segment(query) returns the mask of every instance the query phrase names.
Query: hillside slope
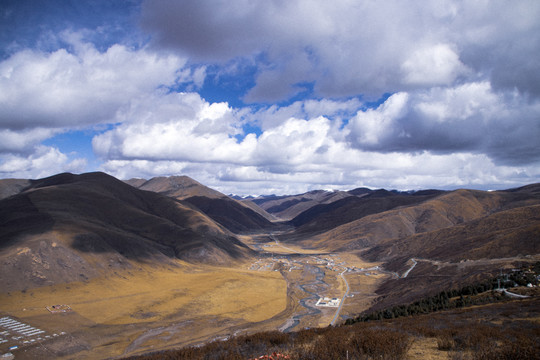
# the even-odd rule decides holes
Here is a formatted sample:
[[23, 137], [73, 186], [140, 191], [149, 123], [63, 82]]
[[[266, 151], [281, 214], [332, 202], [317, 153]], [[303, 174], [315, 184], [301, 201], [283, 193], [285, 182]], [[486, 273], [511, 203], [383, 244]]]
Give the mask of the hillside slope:
[[16, 289], [85, 279], [116, 268], [128, 268], [140, 261], [157, 265], [166, 264], [176, 258], [194, 262], [225, 263], [247, 255], [251, 251], [227, 231], [190, 205], [152, 192], [138, 190], [102, 172], [79, 175], [62, 174], [31, 182], [30, 188], [18, 194], [0, 201], [0, 283], [3, 289]]
[[[390, 243], [394, 243], [414, 235], [453, 227], [459, 225], [466, 227], [467, 223], [498, 212], [533, 205], [540, 204], [540, 196], [534, 193], [514, 192], [488, 192], [468, 190], [459, 190], [434, 197], [418, 204], [397, 207], [391, 210], [372, 214], [336, 227], [315, 237], [312, 241], [319, 246], [325, 247], [332, 250], [346, 250], [363, 249]], [[529, 221], [524, 217], [522, 221]]]
[[273, 217], [261, 209], [254, 210], [254, 209], [217, 191], [205, 186], [194, 180], [186, 176], [172, 176], [170, 177], [157, 177], [141, 183], [140, 179], [127, 180], [127, 183], [137, 186], [140, 189], [155, 192], [178, 200], [182, 200], [195, 206], [215, 221], [219, 223], [231, 231], [237, 233], [250, 232], [273, 228], [274, 224], [269, 220]]
[[19, 193], [30, 185], [30, 180], [22, 179], [0, 179], [0, 200], [11, 196]]
[[328, 204], [350, 196], [352, 196], [346, 192], [340, 191], [332, 191], [316, 190], [305, 193], [296, 195], [274, 196], [276, 195], [264, 196], [249, 200], [277, 218], [284, 220], [290, 220], [314, 206], [321, 204]]
[[158, 193], [180, 200], [195, 196], [203, 196], [209, 198], [228, 198], [227, 196], [215, 190], [201, 184], [188, 176], [171, 176], [169, 177], [155, 177], [142, 183], [136, 179], [128, 180], [127, 182], [141, 189]]
[[438, 195], [438, 193], [413, 195], [403, 193], [399, 194], [394, 193], [383, 190], [365, 192], [359, 196], [350, 196], [328, 204], [321, 204], [314, 206], [295, 217], [290, 223], [297, 227], [296, 234], [305, 234], [310, 236], [362, 218], [369, 215], [380, 213], [399, 207], [419, 204]]

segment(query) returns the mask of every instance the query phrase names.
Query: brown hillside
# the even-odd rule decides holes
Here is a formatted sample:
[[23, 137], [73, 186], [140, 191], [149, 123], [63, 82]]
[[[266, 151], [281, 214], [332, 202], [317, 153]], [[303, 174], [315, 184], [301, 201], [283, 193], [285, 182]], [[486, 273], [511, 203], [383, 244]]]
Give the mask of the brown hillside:
[[364, 256], [371, 259], [377, 259], [388, 262], [388, 267], [397, 270], [400, 260], [404, 262], [413, 257], [457, 263], [461, 261], [487, 259], [507, 258], [531, 254], [540, 254], [540, 205], [533, 205], [503, 211], [460, 225], [415, 235], [406, 238], [380, 244], [367, 251]]
[[0, 200], [16, 194], [22, 191], [30, 185], [30, 181], [25, 179], [0, 179]]
[[474, 220], [502, 210], [531, 204], [540, 203], [539, 197], [521, 193], [495, 192], [488, 192], [468, 190], [457, 190], [437, 197], [416, 205], [400, 207], [392, 210], [373, 214], [337, 227], [316, 237], [315, 244], [332, 249], [360, 249], [380, 245], [409, 237], [416, 234], [447, 228]]
[[[179, 200], [195, 196], [204, 196], [210, 198], [228, 198], [227, 196], [219, 192], [201, 184], [188, 176], [171, 176], [169, 177], [155, 177], [137, 186], [140, 190], [145, 190], [160, 193], [167, 196], [175, 198]], [[136, 183], [134, 180], [132, 183]]]
[[146, 179], [138, 178], [131, 178], [133, 179], [125, 180], [124, 181], [124, 182], [134, 187], [138, 188], [142, 185], [148, 181]]
[[308, 236], [330, 230], [339, 226], [362, 218], [369, 215], [380, 213], [399, 207], [414, 205], [419, 204], [438, 195], [439, 194], [417, 195], [413, 196], [409, 194], [403, 193], [398, 194], [382, 190], [376, 190], [358, 197], [352, 196], [327, 204], [320, 204], [312, 207], [294, 218], [291, 223], [297, 227], [295, 234], [304, 234]]
[[196, 207], [215, 221], [219, 223], [232, 232], [240, 233], [274, 229], [275, 224], [271, 222], [256, 212], [234, 200], [229, 198], [210, 198], [202, 196], [194, 196], [184, 200]]
[[216, 263], [221, 263], [245, 256], [250, 250], [225, 230], [205, 215], [180, 202], [155, 193], [138, 190], [104, 173], [91, 173], [82, 175], [62, 174], [31, 182], [31, 187], [22, 193], [0, 201], [0, 284], [4, 290], [16, 289], [84, 279], [115, 267], [128, 268], [135, 262], [150, 262], [156, 265], [168, 263], [167, 259], [177, 258], [189, 261]]
[[[395, 272], [392, 280], [385, 281], [377, 291], [379, 298], [374, 308], [387, 307], [446, 288], [483, 279], [503, 268], [511, 267], [540, 254], [540, 198], [537, 184], [526, 187], [505, 191], [491, 192], [460, 190], [445, 194], [417, 205], [405, 206], [368, 216], [335, 228], [310, 240], [303, 240], [302, 245], [328, 249], [332, 251], [354, 251], [366, 260], [382, 262], [384, 269]], [[395, 278], [406, 274], [406, 278]]]
[[277, 218], [277, 217], [269, 213], [260, 207], [256, 204], [250, 199], [234, 199], [244, 206], [252, 210], [258, 214], [262, 216], [269, 221], [273, 222], [277, 222], [281, 220]]
[[280, 196], [264, 196], [250, 200], [269, 213], [282, 220], [290, 220], [314, 206], [321, 204], [328, 204], [350, 196], [347, 192], [339, 191], [330, 192], [332, 191], [315, 190], [304, 194]]
[[[274, 225], [269, 219], [273, 217], [261, 209], [254, 210], [250, 207], [219, 192], [203, 185], [196, 181], [186, 176], [172, 176], [170, 177], [159, 177], [153, 178], [137, 186], [142, 190], [155, 192], [178, 200], [182, 200], [193, 205], [215, 221], [222, 225], [232, 232], [239, 233], [258, 231], [274, 227]], [[138, 180], [130, 180], [130, 184], [139, 184]]]

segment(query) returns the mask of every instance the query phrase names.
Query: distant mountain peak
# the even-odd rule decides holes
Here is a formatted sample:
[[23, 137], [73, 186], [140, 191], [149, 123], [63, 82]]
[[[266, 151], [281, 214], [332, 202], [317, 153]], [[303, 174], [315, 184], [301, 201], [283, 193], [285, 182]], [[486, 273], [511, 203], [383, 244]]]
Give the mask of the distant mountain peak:
[[142, 183], [138, 181], [129, 181], [130, 184], [143, 190], [151, 191], [163, 194], [180, 200], [195, 196], [203, 196], [211, 198], [226, 198], [227, 196], [202, 184], [195, 180], [185, 175], [175, 175], [177, 176], [161, 177], [154, 177]]

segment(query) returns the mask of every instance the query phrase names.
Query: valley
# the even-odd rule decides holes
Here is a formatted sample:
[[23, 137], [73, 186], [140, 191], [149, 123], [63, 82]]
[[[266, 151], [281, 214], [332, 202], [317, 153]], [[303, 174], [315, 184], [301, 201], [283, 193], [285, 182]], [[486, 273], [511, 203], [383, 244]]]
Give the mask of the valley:
[[[37, 288], [26, 291], [12, 292], [1, 294], [2, 316], [8, 316], [25, 321], [50, 333], [62, 331], [67, 334], [62, 337], [40, 341], [39, 347], [26, 348], [25, 344], [8, 342], [0, 345], [3, 352], [13, 345], [19, 345], [28, 358], [37, 358], [39, 354], [54, 353], [55, 357], [78, 358], [105, 358], [143, 352], [158, 348], [176, 347], [204, 342], [208, 340], [253, 328], [263, 329], [274, 326], [285, 319], [287, 294], [285, 283], [279, 274], [273, 272], [264, 274], [235, 268], [213, 268], [192, 266], [180, 263], [178, 267], [157, 269], [145, 266], [127, 271], [120, 271], [111, 276], [95, 278], [91, 280]], [[72, 312], [52, 314], [45, 307], [60, 303], [70, 305]]]
[[[336, 253], [322, 253], [284, 246], [272, 233], [266, 238], [270, 241], [262, 246], [258, 243], [257, 248], [263, 249], [265, 257], [257, 260], [250, 268], [260, 271], [269, 271], [280, 272], [287, 283], [289, 297], [288, 301], [301, 305], [295, 307], [291, 317], [284, 324], [279, 327], [280, 331], [288, 332], [305, 328], [329, 326], [343, 321], [351, 315], [366, 309], [368, 299], [375, 296], [374, 290], [377, 284], [385, 280], [389, 276], [382, 273], [377, 264], [364, 262], [358, 258]], [[322, 301], [326, 298], [333, 299], [335, 305], [329, 306]], [[346, 277], [350, 278], [350, 284]], [[342, 313], [344, 306], [346, 311]]]
[[[57, 358], [106, 358], [140, 354], [159, 349], [167, 349], [199, 344], [236, 335], [277, 329], [287, 332], [308, 328], [325, 327], [350, 317], [368, 308], [376, 296], [375, 289], [390, 275], [379, 272], [376, 264], [363, 262], [355, 256], [344, 254], [319, 253], [283, 245], [269, 233], [240, 237], [254, 249], [261, 249], [253, 260], [224, 267], [201, 266], [178, 261], [171, 265], [159, 267], [138, 264], [127, 270], [119, 270], [108, 276], [0, 294], [1, 315], [24, 321], [51, 334], [63, 332], [63, 336], [44, 338], [30, 342], [10, 341], [0, 345], [0, 352], [7, 352], [10, 347], [18, 345], [17, 358], [30, 359], [52, 353]], [[316, 306], [317, 301], [324, 297], [341, 299], [339, 308]], [[70, 312], [52, 314], [46, 307], [55, 304], [68, 304]]]
[[102, 173], [61, 174], [45, 179], [6, 182], [5, 198], [0, 200], [0, 317], [10, 328], [0, 326], [0, 353], [13, 351], [17, 359], [53, 358], [66, 359], [120, 358], [191, 346], [202, 347], [209, 343], [276, 330], [283, 334], [340, 325], [358, 315], [413, 302], [428, 295], [474, 283], [540, 260], [540, 186], [536, 184], [506, 191], [486, 192], [469, 190], [404, 192], [363, 189], [335, 192], [316, 191], [300, 195], [237, 200], [220, 193], [186, 177], [155, 178], [148, 181], [139, 179], [124, 182]]

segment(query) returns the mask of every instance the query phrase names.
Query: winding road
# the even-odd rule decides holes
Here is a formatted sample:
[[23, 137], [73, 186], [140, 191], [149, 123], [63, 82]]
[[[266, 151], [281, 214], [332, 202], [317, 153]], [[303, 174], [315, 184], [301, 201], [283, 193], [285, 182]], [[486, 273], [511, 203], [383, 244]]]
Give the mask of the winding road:
[[342, 299], [341, 300], [340, 304], [330, 325], [334, 326], [335, 323], [339, 316], [339, 314], [343, 306], [345, 300], [348, 295], [350, 288], [348, 283], [344, 275], [344, 274], [346, 271], [345, 269], [340, 275], [344, 281], [346, 285], [346, 291]]
[[413, 262], [413, 265], [400, 277], [402, 278], [406, 278], [408, 275], [414, 268], [417, 264], [418, 262], [413, 258], [409, 259]]

